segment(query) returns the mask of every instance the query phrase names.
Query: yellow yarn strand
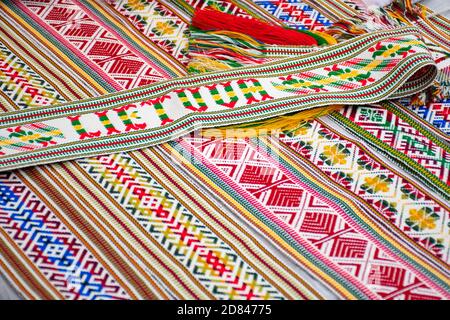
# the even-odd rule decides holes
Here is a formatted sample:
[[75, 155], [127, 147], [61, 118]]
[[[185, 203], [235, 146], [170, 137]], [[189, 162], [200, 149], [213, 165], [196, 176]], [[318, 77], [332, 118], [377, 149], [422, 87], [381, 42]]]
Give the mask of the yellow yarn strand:
[[319, 35], [319, 36], [323, 38], [327, 41], [328, 45], [332, 45], [337, 44], [337, 40], [331, 35], [324, 32], [316, 31], [313, 32]]
[[231, 67], [214, 59], [198, 56], [200, 57], [195, 57], [191, 60], [187, 66], [188, 69], [192, 68], [193, 69], [200, 73], [214, 71], [218, 71], [231, 69]]
[[283, 131], [296, 132], [305, 122], [341, 109], [343, 105], [332, 105], [330, 106], [319, 107], [307, 110], [300, 111], [294, 114], [275, 117], [272, 118], [254, 122], [221, 127], [216, 128], [202, 129], [201, 134], [206, 137], [227, 137], [238, 138], [253, 137]]

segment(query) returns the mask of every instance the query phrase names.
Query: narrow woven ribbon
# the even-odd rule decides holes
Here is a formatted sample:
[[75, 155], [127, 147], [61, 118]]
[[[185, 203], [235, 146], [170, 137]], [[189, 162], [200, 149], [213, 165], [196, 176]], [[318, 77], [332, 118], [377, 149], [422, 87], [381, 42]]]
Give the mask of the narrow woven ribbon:
[[415, 28], [402, 28], [366, 34], [312, 53], [260, 65], [179, 78], [152, 84], [147, 86], [90, 99], [52, 106], [35, 107], [19, 111], [0, 114], [0, 171], [84, 157], [138, 149], [169, 141], [196, 129], [226, 126], [260, 120], [294, 112], [336, 104], [367, 104], [409, 95], [423, 90], [431, 84], [437, 72], [434, 61]]

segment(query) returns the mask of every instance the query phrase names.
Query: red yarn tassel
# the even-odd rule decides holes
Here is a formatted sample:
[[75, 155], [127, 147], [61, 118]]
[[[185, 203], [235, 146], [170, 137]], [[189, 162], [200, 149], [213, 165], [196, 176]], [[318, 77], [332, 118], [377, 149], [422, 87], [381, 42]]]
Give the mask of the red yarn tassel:
[[205, 10], [196, 10], [196, 11], [192, 19], [192, 26], [205, 31], [216, 30], [226, 30], [245, 34], [265, 44], [294, 45], [317, 46], [318, 44], [316, 39], [309, 35], [290, 29], [286, 29], [279, 26], [266, 23], [256, 19], [251, 19], [232, 15], [220, 12], [216, 10], [207, 9]]

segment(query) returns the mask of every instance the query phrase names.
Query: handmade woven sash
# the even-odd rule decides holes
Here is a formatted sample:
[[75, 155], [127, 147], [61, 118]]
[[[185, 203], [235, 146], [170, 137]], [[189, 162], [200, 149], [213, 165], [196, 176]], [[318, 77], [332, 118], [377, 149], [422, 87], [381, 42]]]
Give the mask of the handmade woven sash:
[[248, 67], [169, 80], [134, 89], [85, 100], [58, 105], [35, 107], [19, 111], [4, 113], [0, 115], [0, 170], [5, 170], [77, 158], [137, 149], [169, 141], [196, 129], [214, 127], [248, 122], [333, 104], [367, 104], [408, 95], [421, 91], [431, 84], [437, 71], [433, 60], [415, 28], [402, 28], [367, 34], [313, 53], [252, 67]]

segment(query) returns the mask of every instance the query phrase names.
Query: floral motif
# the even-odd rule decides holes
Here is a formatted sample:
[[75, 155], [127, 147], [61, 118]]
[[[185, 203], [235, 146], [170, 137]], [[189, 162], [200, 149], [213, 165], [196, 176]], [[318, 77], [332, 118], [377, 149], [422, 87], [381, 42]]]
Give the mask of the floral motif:
[[289, 75], [285, 77], [281, 77], [278, 79], [282, 80], [281, 84], [273, 82], [271, 83], [275, 86], [274, 87], [282, 91], [291, 92], [295, 92], [299, 91], [297, 89], [305, 88], [313, 90], [316, 92], [325, 91], [329, 91], [323, 87], [325, 86], [323, 85], [314, 84], [313, 82], [294, 77], [293, 75]]
[[345, 159], [350, 155], [350, 151], [342, 144], [338, 143], [339, 144], [332, 145], [328, 145], [324, 146], [324, 150], [320, 155], [320, 159], [322, 159], [327, 165], [346, 164], [347, 160]]
[[159, 21], [157, 22], [155, 26], [152, 30], [155, 34], [159, 36], [166, 35], [170, 35], [174, 34], [174, 33], [177, 28], [177, 26], [175, 22], [168, 20], [170, 21], [163, 21], [165, 22]]
[[371, 73], [370, 72], [362, 73], [359, 70], [347, 68], [339, 68], [339, 66], [335, 64], [330, 68], [328, 67], [323, 70], [329, 71], [328, 72], [328, 76], [334, 76], [339, 77], [340, 80], [356, 81], [362, 83], [360, 84], [364, 86], [368, 83], [366, 82], [371, 82], [375, 81], [375, 79], [371, 77]]
[[128, 1], [124, 6], [127, 10], [132, 11], [137, 11], [144, 10], [149, 1], [146, 0], [128, 0]]
[[231, 11], [227, 10], [227, 8], [218, 1], [214, 0], [208, 0], [206, 7], [208, 7], [215, 10], [228, 13], [232, 13]]
[[373, 203], [376, 209], [378, 210], [386, 216], [389, 217], [398, 215], [398, 211], [396, 207], [397, 207], [397, 203], [393, 202], [391, 202], [384, 200], [380, 200], [382, 201], [377, 201]]
[[389, 185], [392, 183], [392, 179], [387, 176], [382, 174], [383, 175], [379, 175], [372, 177], [366, 177], [364, 181], [366, 182], [360, 188], [372, 194], [374, 194], [380, 192], [388, 192], [390, 188], [389, 189]]
[[434, 229], [436, 226], [436, 221], [439, 217], [431, 208], [427, 207], [423, 207], [418, 210], [416, 209], [409, 209], [409, 218], [406, 219], [405, 223], [413, 229], [413, 230], [420, 231], [427, 229]]
[[19, 126], [13, 129], [9, 129], [7, 130], [11, 132], [9, 135], [10, 138], [16, 138], [25, 143], [40, 143], [44, 147], [48, 146], [49, 144], [53, 144], [56, 142], [52, 141], [53, 137], [51, 136], [44, 136], [40, 133], [31, 131], [28, 131], [24, 129], [20, 126]]
[[339, 139], [339, 137], [337, 134], [330, 130], [326, 128], [322, 128], [318, 130], [318, 133], [320, 137], [320, 139], [324, 139], [329, 140]]
[[369, 52], [372, 52], [372, 58], [376, 58], [378, 56], [389, 57], [394, 57], [398, 55], [400, 55], [404, 58], [407, 54], [408, 52], [413, 53], [416, 51], [412, 50], [412, 46], [410, 45], [403, 47], [396, 45], [392, 45], [394, 44], [382, 45], [380, 41], [376, 46], [369, 49]]
[[[21, 148], [26, 148], [22, 150], [29, 150], [37, 148], [32, 145], [38, 144], [44, 147], [49, 145], [56, 144], [55, 137], [63, 137], [61, 130], [54, 127], [48, 126], [43, 126], [40, 124], [32, 124], [30, 125], [18, 126], [13, 128], [9, 128], [6, 130], [10, 132], [7, 139], [6, 137], [0, 137], [0, 150], [4, 148], [14, 149]], [[6, 154], [2, 151], [0, 151], [0, 156]]]

